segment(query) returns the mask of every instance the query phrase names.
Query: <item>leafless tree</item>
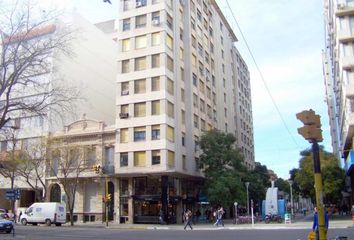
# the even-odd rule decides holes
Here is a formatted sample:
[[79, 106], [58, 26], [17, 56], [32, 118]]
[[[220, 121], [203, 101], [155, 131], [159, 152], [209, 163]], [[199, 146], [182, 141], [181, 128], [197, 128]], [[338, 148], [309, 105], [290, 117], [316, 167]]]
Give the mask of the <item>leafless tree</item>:
[[79, 146], [74, 144], [68, 144], [66, 139], [62, 139], [60, 140], [52, 140], [51, 154], [48, 164], [51, 171], [51, 175], [56, 177], [56, 180], [61, 184], [66, 195], [66, 203], [69, 211], [70, 217], [70, 222], [72, 227], [74, 225], [74, 221], [73, 217], [75, 202], [75, 198], [80, 179], [81, 173], [87, 170], [87, 167], [85, 163], [84, 153], [83, 148]]
[[39, 139], [35, 139], [29, 146], [24, 147], [21, 151], [23, 156], [21, 160], [16, 169], [16, 175], [23, 178], [28, 185], [35, 191], [36, 201], [43, 201], [46, 199], [47, 191], [45, 179], [45, 166], [47, 155], [46, 143], [44, 137]]
[[74, 31], [65, 24], [59, 21], [60, 14], [55, 11], [48, 10], [42, 11], [39, 9], [39, 5], [32, 0], [20, 0], [14, 1], [4, 0], [0, 0], [0, 71], [0, 130], [13, 118], [36, 115], [47, 116], [48, 112], [57, 112], [59, 116], [63, 116], [63, 112], [73, 112], [73, 102], [78, 99], [80, 93], [76, 87], [69, 87], [60, 76], [55, 74], [55, 69], [52, 63], [54, 59], [60, 56], [68, 56], [73, 57], [73, 53], [70, 47], [70, 42], [75, 38]]

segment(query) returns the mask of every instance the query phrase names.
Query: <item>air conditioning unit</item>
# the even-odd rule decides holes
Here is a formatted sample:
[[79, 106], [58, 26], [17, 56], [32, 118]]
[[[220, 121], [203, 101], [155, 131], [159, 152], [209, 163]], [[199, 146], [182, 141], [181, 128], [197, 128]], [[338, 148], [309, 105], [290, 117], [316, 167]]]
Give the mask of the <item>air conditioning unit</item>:
[[136, 4], [136, 8], [142, 7], [142, 2], [141, 1], [137, 1]]
[[129, 95], [129, 90], [123, 90], [121, 93], [122, 96], [127, 95]]
[[160, 22], [159, 18], [156, 18], [152, 20], [152, 25], [157, 26], [161, 23]]
[[120, 113], [119, 116], [121, 119], [124, 119], [129, 117], [129, 114], [127, 113]]

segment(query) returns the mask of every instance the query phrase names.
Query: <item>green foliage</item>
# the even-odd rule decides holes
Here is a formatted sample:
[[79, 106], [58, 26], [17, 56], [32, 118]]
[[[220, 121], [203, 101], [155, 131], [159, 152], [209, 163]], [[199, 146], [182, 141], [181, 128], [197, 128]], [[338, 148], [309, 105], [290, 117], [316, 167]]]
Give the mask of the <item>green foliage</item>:
[[[325, 203], [336, 203], [340, 200], [341, 196], [341, 190], [344, 185], [344, 180], [345, 174], [344, 170], [340, 168], [339, 164], [339, 160], [331, 153], [325, 151], [322, 146], [320, 149], [320, 159], [322, 176], [323, 184], [323, 189], [324, 199]], [[295, 182], [299, 186], [299, 191], [303, 196], [311, 198], [315, 203], [314, 175], [314, 167], [312, 155], [311, 151], [312, 150], [308, 149], [301, 152], [302, 159], [301, 157], [299, 164], [299, 170], [292, 169]]]
[[203, 168], [206, 179], [206, 192], [208, 193], [209, 201], [213, 204], [221, 204], [225, 206], [231, 206], [234, 201], [241, 202], [245, 202], [245, 193], [244, 184], [241, 180], [247, 170], [242, 164], [243, 160], [243, 156], [238, 150], [234, 148], [235, 137], [231, 134], [226, 134], [215, 130], [211, 130], [203, 135], [200, 140], [200, 145], [203, 153], [200, 157], [200, 163]]

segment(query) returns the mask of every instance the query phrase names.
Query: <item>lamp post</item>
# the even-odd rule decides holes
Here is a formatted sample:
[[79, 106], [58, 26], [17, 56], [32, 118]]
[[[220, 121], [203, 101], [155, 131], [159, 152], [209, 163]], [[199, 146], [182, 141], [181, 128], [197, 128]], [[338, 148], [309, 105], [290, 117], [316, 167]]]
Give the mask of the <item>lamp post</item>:
[[295, 216], [294, 215], [293, 206], [293, 200], [292, 187], [293, 181], [292, 180], [288, 180], [288, 182], [290, 186], [290, 194], [291, 208], [291, 217]]
[[245, 182], [247, 197], [247, 216], [249, 216], [249, 197], [248, 188], [250, 183], [249, 182]]

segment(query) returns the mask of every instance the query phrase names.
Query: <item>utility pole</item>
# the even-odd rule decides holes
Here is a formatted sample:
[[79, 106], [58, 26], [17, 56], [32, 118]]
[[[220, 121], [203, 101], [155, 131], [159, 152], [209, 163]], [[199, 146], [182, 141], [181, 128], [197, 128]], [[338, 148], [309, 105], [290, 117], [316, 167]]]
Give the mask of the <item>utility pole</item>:
[[245, 182], [246, 187], [247, 201], [247, 216], [249, 216], [249, 197], [248, 188], [250, 183], [249, 182]]
[[323, 199], [322, 178], [321, 174], [320, 163], [319, 148], [318, 143], [323, 141], [321, 127], [320, 116], [315, 114], [315, 113], [311, 108], [310, 110], [306, 110], [296, 114], [297, 119], [303, 122], [304, 126], [298, 129], [298, 133], [301, 135], [312, 144], [312, 149], [314, 165], [314, 177], [315, 183], [316, 203], [318, 211], [318, 218], [319, 240], [327, 240], [327, 234], [325, 230], [325, 216], [323, 204]]

